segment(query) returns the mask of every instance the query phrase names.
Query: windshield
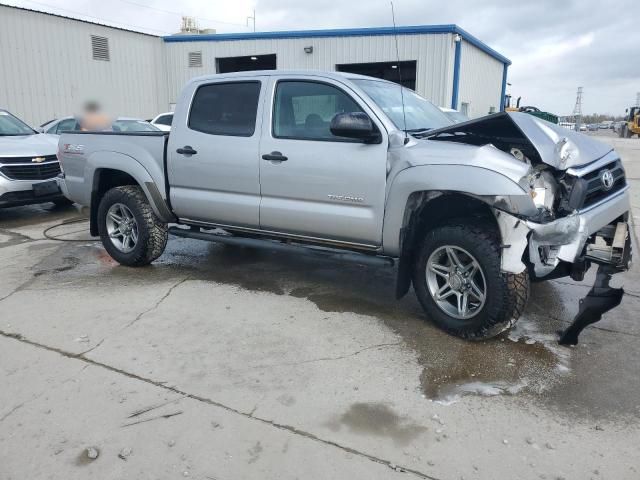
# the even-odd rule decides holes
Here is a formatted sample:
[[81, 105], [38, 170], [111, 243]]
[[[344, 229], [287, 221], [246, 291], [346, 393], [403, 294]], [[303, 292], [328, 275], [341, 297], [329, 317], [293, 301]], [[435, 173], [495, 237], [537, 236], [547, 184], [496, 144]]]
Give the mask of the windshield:
[[404, 96], [404, 107], [406, 119], [406, 131], [415, 132], [444, 127], [453, 124], [437, 107], [411, 90], [404, 88], [402, 95], [399, 85], [373, 80], [355, 79], [354, 82], [363, 89], [391, 120], [398, 129], [404, 130], [404, 124], [402, 102], [402, 96]]
[[17, 118], [5, 111], [0, 111], [0, 136], [9, 136], [28, 135], [32, 135], [36, 133], [33, 129], [23, 122]]
[[159, 131], [159, 129], [149, 123], [142, 120], [117, 120], [112, 124], [113, 131], [130, 132], [146, 132]]

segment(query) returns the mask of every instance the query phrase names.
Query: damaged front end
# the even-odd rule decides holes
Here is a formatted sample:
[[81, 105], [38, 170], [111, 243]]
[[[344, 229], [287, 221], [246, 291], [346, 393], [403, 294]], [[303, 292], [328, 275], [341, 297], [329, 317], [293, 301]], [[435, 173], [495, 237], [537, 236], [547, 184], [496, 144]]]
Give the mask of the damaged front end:
[[621, 160], [612, 148], [585, 135], [565, 129], [524, 113], [501, 113], [430, 132], [425, 136], [431, 140], [470, 144], [478, 146], [490, 145], [529, 165], [528, 173], [518, 182], [524, 191], [528, 192], [533, 205], [526, 213], [505, 207], [497, 201], [493, 202], [493, 210], [500, 229], [503, 243], [502, 271], [519, 274], [527, 268], [533, 281], [569, 276], [580, 281], [592, 263], [599, 266], [596, 285], [581, 305], [581, 314], [563, 337], [564, 343], [574, 343], [587, 318], [586, 324], [597, 321], [602, 313], [620, 303], [621, 293], [607, 285], [611, 275], [629, 269], [631, 258], [631, 246], [628, 226], [629, 196], [625, 173]]
[[[502, 267], [505, 272], [519, 273], [528, 267], [533, 279], [546, 279], [569, 275], [580, 280], [591, 263], [608, 264], [622, 270], [629, 268], [624, 259], [631, 256], [624, 253], [630, 249], [627, 221], [629, 208], [628, 187], [623, 166], [618, 155], [611, 147], [577, 132], [568, 130], [525, 113], [503, 112], [429, 132], [424, 137], [430, 140], [454, 142], [481, 146], [490, 145], [529, 165], [528, 173], [518, 183], [529, 194], [532, 205], [526, 212], [505, 208], [497, 198], [494, 204], [494, 212], [501, 230], [504, 247]], [[620, 244], [622, 236], [627, 240]]]

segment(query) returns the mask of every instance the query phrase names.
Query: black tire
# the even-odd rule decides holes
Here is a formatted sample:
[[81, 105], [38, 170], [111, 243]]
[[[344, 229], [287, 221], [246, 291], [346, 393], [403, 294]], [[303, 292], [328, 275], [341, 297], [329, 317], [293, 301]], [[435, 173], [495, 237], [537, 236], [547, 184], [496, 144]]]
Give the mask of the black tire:
[[70, 206], [74, 204], [74, 202], [64, 197], [63, 197], [55, 199], [51, 202], [57, 207], [61, 208]]
[[[99, 234], [103, 245], [111, 257], [120, 264], [132, 267], [138, 267], [148, 265], [163, 254], [168, 238], [168, 225], [157, 218], [143, 192], [139, 186], [128, 185], [116, 187], [106, 192], [99, 204], [97, 218]], [[132, 251], [126, 253], [118, 249], [114, 244], [108, 233], [106, 220], [108, 211], [116, 202], [125, 205], [132, 213], [137, 224], [138, 232], [138, 239]]]
[[[471, 340], [478, 340], [490, 338], [513, 326], [525, 308], [529, 292], [529, 277], [526, 271], [520, 274], [501, 273], [501, 252], [499, 234], [476, 222], [467, 223], [464, 219], [456, 222], [437, 227], [426, 234], [420, 246], [414, 263], [413, 278], [414, 289], [423, 308], [430, 319], [443, 330], [455, 336]], [[435, 302], [428, 288], [426, 276], [427, 261], [432, 253], [445, 244], [461, 248], [470, 253], [476, 259], [482, 270], [486, 283], [485, 303], [473, 317], [465, 319], [459, 319], [446, 313]]]

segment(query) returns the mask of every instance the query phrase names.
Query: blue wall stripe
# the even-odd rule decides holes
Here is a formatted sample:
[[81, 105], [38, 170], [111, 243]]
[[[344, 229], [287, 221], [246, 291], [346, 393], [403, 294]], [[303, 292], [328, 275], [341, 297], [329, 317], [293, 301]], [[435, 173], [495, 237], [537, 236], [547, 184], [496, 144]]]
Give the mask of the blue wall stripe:
[[504, 67], [503, 72], [502, 87], [501, 92], [500, 107], [500, 111], [504, 111], [505, 107], [505, 98], [506, 94], [507, 80], [508, 64], [505, 64]]
[[456, 25], [451, 24], [447, 25], [432, 25], [400, 26], [395, 29], [391, 27], [357, 28], [351, 29], [305, 30], [293, 31], [256, 32], [246, 33], [213, 34], [191, 35], [176, 35], [162, 37], [164, 42], [170, 43], [177, 42], [216, 41], [233, 41], [267, 39], [308, 38], [335, 37], [368, 36], [395, 35], [426, 34], [451, 33], [460, 35], [467, 41], [501, 62], [510, 65], [511, 61], [475, 37]]
[[460, 40], [455, 42], [454, 70], [453, 73], [453, 84], [451, 106], [452, 109], [458, 110], [459, 83], [460, 79], [461, 53], [462, 37]]

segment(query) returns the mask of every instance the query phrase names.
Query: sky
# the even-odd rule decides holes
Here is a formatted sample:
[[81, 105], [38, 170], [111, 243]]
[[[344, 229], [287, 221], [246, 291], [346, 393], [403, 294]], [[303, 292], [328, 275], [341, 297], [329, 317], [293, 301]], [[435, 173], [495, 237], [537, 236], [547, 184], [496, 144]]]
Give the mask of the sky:
[[[577, 88], [583, 86], [583, 113], [624, 114], [624, 109], [634, 104], [640, 88], [640, 0], [446, 0], [394, 0], [397, 25], [439, 24], [456, 24], [512, 60], [508, 80], [511, 85], [506, 91], [515, 97], [522, 96], [522, 105], [535, 105], [541, 109], [562, 115], [571, 114], [575, 105]], [[179, 30], [181, 15], [196, 16], [200, 28], [214, 28], [220, 33], [245, 32], [253, 30], [252, 21], [247, 19], [256, 9], [256, 31], [390, 26], [392, 22], [389, 1], [282, 0], [103, 0], [1, 0], [1, 2], [160, 35], [170, 34]]]

